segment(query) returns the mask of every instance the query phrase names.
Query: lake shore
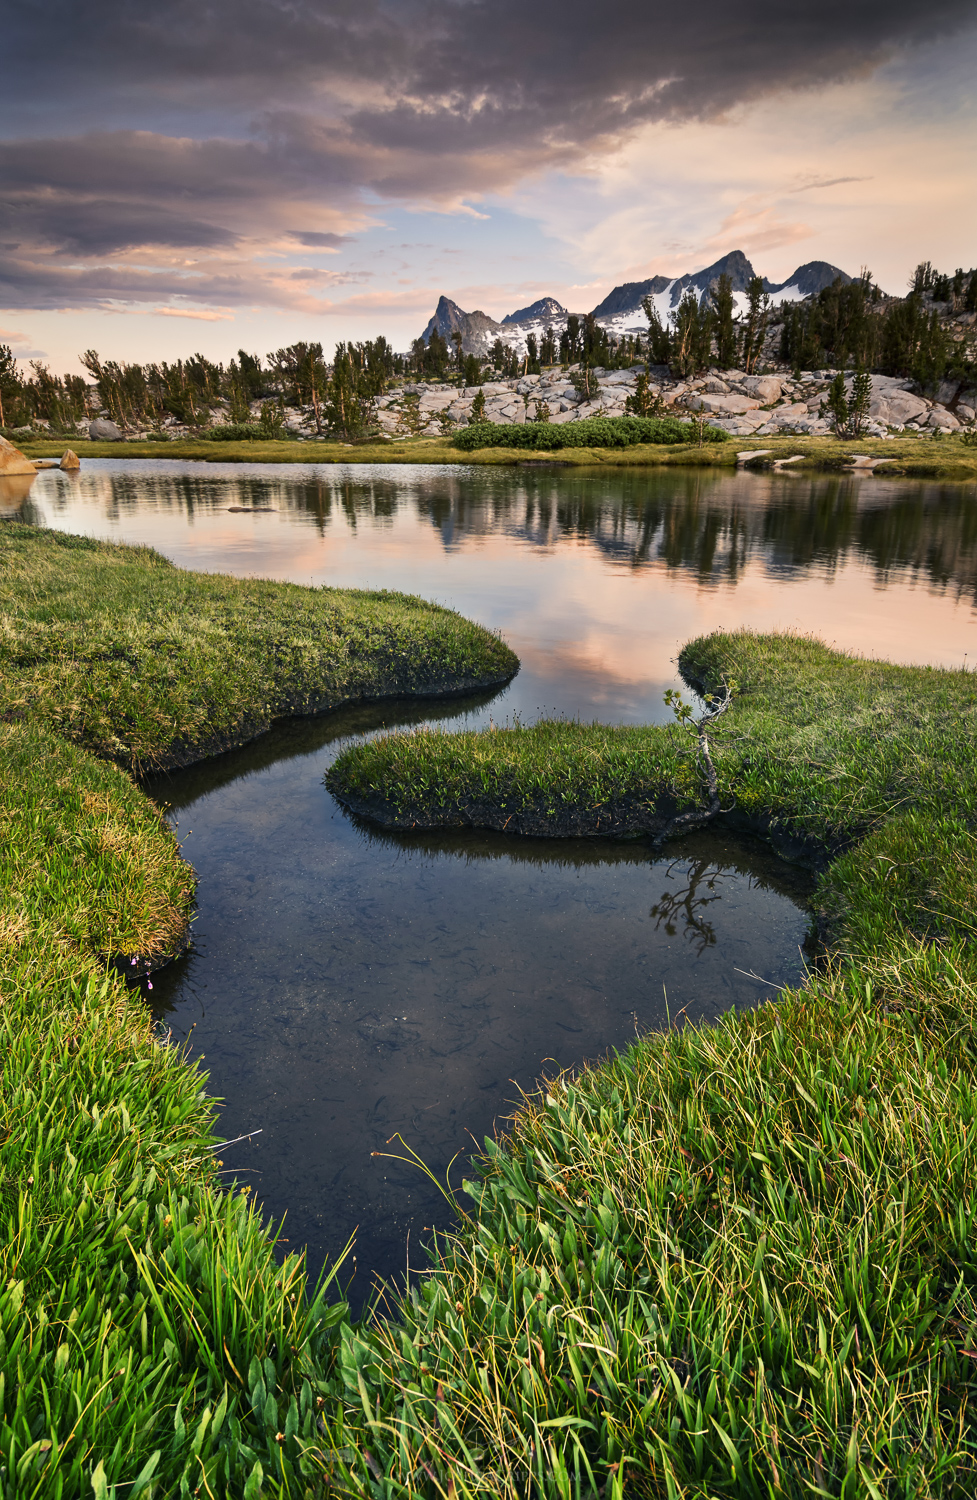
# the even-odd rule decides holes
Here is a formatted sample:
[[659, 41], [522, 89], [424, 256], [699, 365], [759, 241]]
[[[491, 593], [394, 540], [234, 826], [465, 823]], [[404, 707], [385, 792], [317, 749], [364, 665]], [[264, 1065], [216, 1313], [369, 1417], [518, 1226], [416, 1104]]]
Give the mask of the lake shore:
[[[424, 1371], [466, 1413], [465, 1442], [485, 1441], [500, 1413], [476, 1398], [476, 1366], [511, 1367], [515, 1348], [536, 1346], [546, 1383], [495, 1397], [526, 1449], [535, 1424], [569, 1415], [578, 1425], [559, 1446], [560, 1463], [586, 1462], [609, 1481], [623, 1464], [648, 1484], [671, 1472], [678, 1493], [692, 1493], [709, 1470], [710, 1495], [747, 1496], [744, 1474], [789, 1494], [818, 1468], [825, 1492], [838, 1494], [852, 1468], [868, 1486], [903, 1486], [907, 1473], [926, 1473], [933, 1493], [964, 1493], [975, 1471], [962, 1401], [974, 1393], [973, 1361], [954, 1331], [962, 1298], [972, 1322], [977, 1273], [961, 1224], [973, 1221], [976, 960], [974, 942], [977, 689], [973, 673], [897, 667], [832, 651], [809, 638], [738, 633], [694, 640], [679, 658], [685, 680], [703, 691], [735, 680], [735, 702], [710, 735], [723, 805], [824, 856], [813, 904], [825, 955], [806, 985], [751, 1013], [726, 1016], [717, 1027], [649, 1036], [621, 1057], [542, 1087], [483, 1161], [474, 1216], [447, 1246], [439, 1300], [403, 1309], [408, 1331], [371, 1340], [382, 1419], [401, 1421], [412, 1389], [414, 1415], [430, 1409]], [[344, 754], [329, 772], [331, 789], [401, 825], [409, 810], [418, 829], [505, 816], [560, 822], [605, 803], [640, 809], [633, 830], [705, 802], [694, 743], [681, 725], [628, 730], [546, 723], [528, 728], [381, 738]], [[916, 1418], [888, 1426], [894, 1388]], [[405, 1473], [398, 1453], [384, 1448], [385, 1472]], [[656, 1310], [654, 1347], [648, 1351], [646, 1299]], [[926, 1314], [917, 1319], [916, 1292], [926, 1284]], [[943, 1437], [958, 1416], [960, 1442]], [[713, 1405], [711, 1428], [694, 1415]], [[919, 1447], [920, 1418], [931, 1436]]]
[[798, 456], [790, 470], [834, 472], [850, 468], [856, 455], [886, 461], [877, 471], [884, 475], [971, 481], [977, 478], [977, 447], [968, 446], [959, 433], [937, 435], [893, 435], [885, 439], [870, 437], [852, 441], [822, 436], [773, 436], [761, 438], [734, 438], [723, 444], [640, 445], [623, 449], [587, 449], [570, 447], [538, 454], [526, 449], [485, 448], [468, 453], [453, 446], [450, 438], [428, 436], [351, 445], [332, 441], [217, 442], [213, 441], [97, 442], [75, 438], [20, 442], [21, 450], [32, 459], [57, 457], [68, 442], [83, 462], [86, 458], [187, 460], [214, 463], [305, 464], [439, 464], [502, 467], [534, 466], [659, 468], [678, 467], [735, 469], [746, 452], [759, 455], [748, 463], [766, 468]]
[[[23, 679], [3, 706], [10, 764], [4, 790], [25, 850], [4, 911], [5, 1181], [18, 1187], [0, 1304], [0, 1336], [23, 1362], [12, 1410], [3, 1414], [4, 1461], [25, 1489], [56, 1471], [80, 1493], [100, 1466], [108, 1484], [151, 1481], [161, 1495], [205, 1482], [216, 1494], [443, 1493], [555, 1495], [663, 1487], [746, 1499], [755, 1490], [907, 1488], [962, 1495], [975, 1487], [973, 1432], [977, 1114], [973, 1041], [977, 987], [971, 923], [977, 877], [974, 675], [861, 661], [796, 636], [713, 635], [686, 646], [681, 670], [696, 687], [738, 684], [712, 748], [725, 801], [829, 852], [813, 906], [829, 951], [803, 988], [714, 1026], [647, 1037], [619, 1057], [545, 1084], [483, 1157], [458, 1234], [440, 1239], [441, 1265], [383, 1321], [353, 1327], [325, 1288], [308, 1296], [299, 1255], [276, 1261], [273, 1241], [241, 1194], [220, 1195], [206, 1076], [157, 1043], [142, 1007], [105, 968], [104, 952], [144, 951], [161, 911], [189, 912], [192, 896], [174, 841], [122, 768], [154, 764], [247, 726], [302, 683], [310, 700], [336, 665], [314, 651], [301, 597], [318, 620], [332, 592], [182, 574], [154, 554], [4, 525], [20, 559], [39, 547], [43, 569], [21, 562], [8, 675]], [[340, 758], [339, 782], [406, 815], [445, 816], [473, 798], [590, 811], [631, 797], [664, 813], [701, 805], [701, 778], [685, 730], [545, 725], [473, 735], [390, 735]], [[439, 671], [405, 676], [390, 656], [394, 636], [413, 653], [448, 614], [397, 595], [365, 596], [343, 669], [357, 686], [388, 671], [402, 694], [460, 668], [512, 668], [498, 639], [453, 615]], [[182, 674], [226, 686], [200, 705], [179, 686]], [[87, 825], [92, 848], [119, 861], [88, 886]], [[255, 677], [230, 671], [244, 640], [254, 652]], [[189, 597], [199, 597], [202, 630], [184, 633]], [[255, 613], [271, 618], [266, 642], [253, 643]], [[42, 1416], [41, 1381], [57, 1398]], [[84, 948], [96, 916], [105, 936]]]
[[[302, 1431], [312, 1432], [308, 1383], [320, 1370], [314, 1350], [343, 1310], [307, 1297], [302, 1256], [275, 1257], [275, 1241], [241, 1193], [222, 1193], [215, 1104], [205, 1091], [206, 1074], [158, 1038], [140, 985], [183, 947], [193, 915], [195, 880], [161, 814], [132, 778], [150, 769], [189, 763], [256, 736], [282, 715], [318, 713], [351, 700], [464, 692], [509, 680], [519, 662], [497, 636], [436, 605], [403, 594], [313, 588], [184, 572], [148, 549], [114, 545], [4, 522], [0, 526], [0, 658], [0, 806], [5, 854], [0, 877], [0, 1033], [3, 1037], [0, 1196], [6, 1231], [0, 1259], [0, 1348], [5, 1369], [16, 1358], [18, 1377], [0, 1417], [0, 1461], [26, 1494], [56, 1475], [66, 1494], [153, 1478], [149, 1493], [172, 1493], [203, 1478], [222, 1492], [278, 1494], [298, 1470], [291, 1410], [302, 1399]], [[239, 1375], [259, 1356], [261, 1377], [285, 1402], [273, 1433], [255, 1416]], [[289, 1452], [280, 1452], [279, 1425], [289, 1431]]]

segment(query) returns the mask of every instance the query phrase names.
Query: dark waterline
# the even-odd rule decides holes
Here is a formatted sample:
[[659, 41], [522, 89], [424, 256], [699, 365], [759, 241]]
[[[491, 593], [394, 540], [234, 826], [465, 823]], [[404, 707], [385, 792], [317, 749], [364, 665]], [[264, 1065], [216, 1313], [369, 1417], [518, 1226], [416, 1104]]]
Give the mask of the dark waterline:
[[[670, 1020], [709, 1021], [731, 1006], [751, 1005], [801, 977], [809, 881], [755, 842], [702, 835], [657, 853], [644, 844], [524, 841], [470, 833], [433, 839], [384, 836], [343, 816], [321, 783], [341, 744], [378, 729], [440, 719], [448, 727], [553, 711], [615, 721], [661, 720], [679, 646], [692, 635], [722, 626], [809, 629], [852, 650], [957, 665], [974, 655], [977, 508], [973, 489], [869, 480], [637, 473], [545, 475], [502, 471], [305, 470], [117, 462], [87, 465], [78, 481], [43, 473], [24, 513], [40, 524], [155, 545], [182, 565], [314, 582], [405, 588], [448, 603], [504, 632], [524, 663], [509, 690], [462, 703], [362, 705], [320, 720], [285, 722], [251, 746], [152, 784], [151, 793], [172, 806], [186, 854], [201, 877], [194, 952], [155, 978], [151, 1001], [209, 1069], [228, 1138], [261, 1127], [256, 1142], [229, 1150], [225, 1164], [252, 1185], [293, 1246], [309, 1244], [312, 1269], [335, 1255], [358, 1225], [356, 1299], [368, 1293], [372, 1273], [394, 1276], [419, 1254], [424, 1225], [450, 1222], [449, 1208], [418, 1171], [376, 1155], [397, 1132], [438, 1174], [501, 1121], [541, 1073], [595, 1058]], [[230, 514], [229, 506], [276, 506], [271, 514]]]

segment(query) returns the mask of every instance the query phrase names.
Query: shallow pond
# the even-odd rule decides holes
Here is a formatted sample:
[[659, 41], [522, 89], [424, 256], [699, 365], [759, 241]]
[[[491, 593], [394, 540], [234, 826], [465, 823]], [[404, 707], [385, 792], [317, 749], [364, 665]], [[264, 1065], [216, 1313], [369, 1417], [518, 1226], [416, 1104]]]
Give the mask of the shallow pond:
[[466, 1150], [494, 1128], [542, 1073], [598, 1057], [644, 1030], [756, 1003], [802, 975], [808, 880], [752, 841], [702, 834], [657, 852], [640, 843], [522, 841], [472, 833], [435, 838], [383, 836], [343, 815], [321, 782], [332, 756], [354, 736], [429, 719], [453, 726], [556, 713], [617, 721], [663, 720], [679, 647], [693, 635], [721, 627], [811, 630], [837, 646], [908, 661], [960, 665], [977, 655], [977, 494], [971, 489], [860, 477], [730, 476], [703, 473], [285, 467], [93, 460], [77, 476], [39, 474], [22, 513], [36, 524], [153, 545], [183, 566], [341, 585], [402, 588], [436, 599], [504, 632], [524, 666], [506, 691], [463, 702], [363, 705], [317, 720], [287, 721], [249, 747], [156, 782], [149, 790], [168, 804], [201, 882], [194, 951], [155, 978], [150, 999], [225, 1097], [224, 1135], [263, 1134], [224, 1153], [226, 1169], [249, 1181], [292, 1245], [309, 1244], [312, 1268], [335, 1255], [357, 1229], [356, 1299], [368, 1293], [372, 1277], [423, 1265], [423, 1228], [451, 1222], [451, 1208], [419, 1170], [390, 1158], [411, 1148], [441, 1177], [459, 1152], [450, 1182], [460, 1185]]

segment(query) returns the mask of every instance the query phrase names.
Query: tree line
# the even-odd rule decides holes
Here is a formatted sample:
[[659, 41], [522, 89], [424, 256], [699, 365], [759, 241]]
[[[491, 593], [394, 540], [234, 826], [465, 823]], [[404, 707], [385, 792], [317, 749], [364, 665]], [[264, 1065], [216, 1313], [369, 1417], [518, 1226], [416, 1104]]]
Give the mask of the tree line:
[[[886, 298], [867, 270], [849, 284], [838, 279], [815, 296], [775, 310], [759, 276], [749, 282], [746, 310], [738, 317], [731, 277], [722, 274], [701, 299], [691, 287], [665, 321], [651, 298], [644, 299], [648, 333], [613, 337], [590, 315], [569, 314], [564, 329], [529, 333], [523, 354], [498, 338], [483, 358], [464, 351], [461, 332], [415, 339], [407, 353], [396, 353], [385, 338], [337, 344], [332, 363], [327, 365], [320, 342], [301, 341], [261, 356], [242, 350], [224, 366], [199, 353], [174, 361], [143, 364], [104, 360], [92, 349], [80, 356], [88, 376], [55, 375], [38, 359], [23, 372], [9, 346], [0, 345], [0, 429], [15, 430], [40, 422], [66, 432], [103, 411], [123, 429], [161, 431], [169, 421], [225, 437], [282, 436], [287, 407], [311, 410], [316, 432], [363, 436], [371, 425], [373, 403], [393, 378], [453, 379], [470, 386], [480, 385], [490, 373], [508, 379], [558, 364], [582, 367], [575, 377], [587, 395], [591, 370], [623, 368], [644, 360], [685, 378], [711, 366], [753, 373], [761, 367], [778, 324], [777, 357], [793, 369], [852, 368], [906, 377], [930, 387], [944, 379], [977, 379], [971, 329], [950, 323], [955, 315], [977, 313], [977, 270], [940, 273], [924, 261], [914, 270], [904, 299]], [[218, 407], [224, 419], [218, 428], [209, 426]]]

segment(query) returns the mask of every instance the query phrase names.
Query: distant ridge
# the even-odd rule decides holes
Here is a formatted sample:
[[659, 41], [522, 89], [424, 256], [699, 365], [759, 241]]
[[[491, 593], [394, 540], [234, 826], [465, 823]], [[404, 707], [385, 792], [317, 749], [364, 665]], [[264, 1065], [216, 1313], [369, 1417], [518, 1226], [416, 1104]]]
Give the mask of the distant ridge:
[[786, 290], [796, 290], [799, 297], [815, 295], [839, 278], [843, 284], [850, 284], [854, 278], [826, 261], [812, 261], [798, 268], [787, 281], [775, 285], [764, 279], [765, 289], [773, 296]]
[[731, 276], [733, 292], [745, 292], [755, 273], [751, 264], [742, 251], [733, 251], [703, 270], [676, 278], [658, 276], [643, 282], [627, 283], [615, 288], [593, 311], [593, 316], [600, 319], [618, 316], [640, 310], [644, 296], [656, 296], [668, 292], [670, 305], [677, 306], [688, 287], [696, 289], [701, 297], [722, 273]]
[[[757, 272], [741, 250], [734, 250], [702, 270], [677, 277], [657, 276], [646, 280], [618, 285], [593, 309], [592, 316], [607, 327], [620, 328], [636, 314], [642, 314], [642, 302], [651, 296], [664, 322], [688, 290], [695, 291], [700, 301], [722, 274], [730, 275], [737, 311], [742, 312], [746, 302], [747, 287]], [[426, 343], [435, 329], [450, 343], [455, 331], [462, 334], [463, 352], [484, 355], [497, 339], [524, 350], [526, 335], [552, 324], [558, 332], [565, 326], [568, 312], [556, 299], [547, 296], [496, 321], [482, 311], [467, 312], [443, 295], [422, 336]], [[846, 285], [854, 278], [827, 261], [811, 261], [799, 267], [780, 284], [763, 279], [764, 288], [775, 301], [799, 301], [816, 294], [838, 279]]]
[[543, 297], [527, 307], [518, 310], [505, 316], [502, 320], [503, 325], [525, 322], [559, 319], [565, 319], [568, 315], [567, 309], [555, 299], [551, 297]]

